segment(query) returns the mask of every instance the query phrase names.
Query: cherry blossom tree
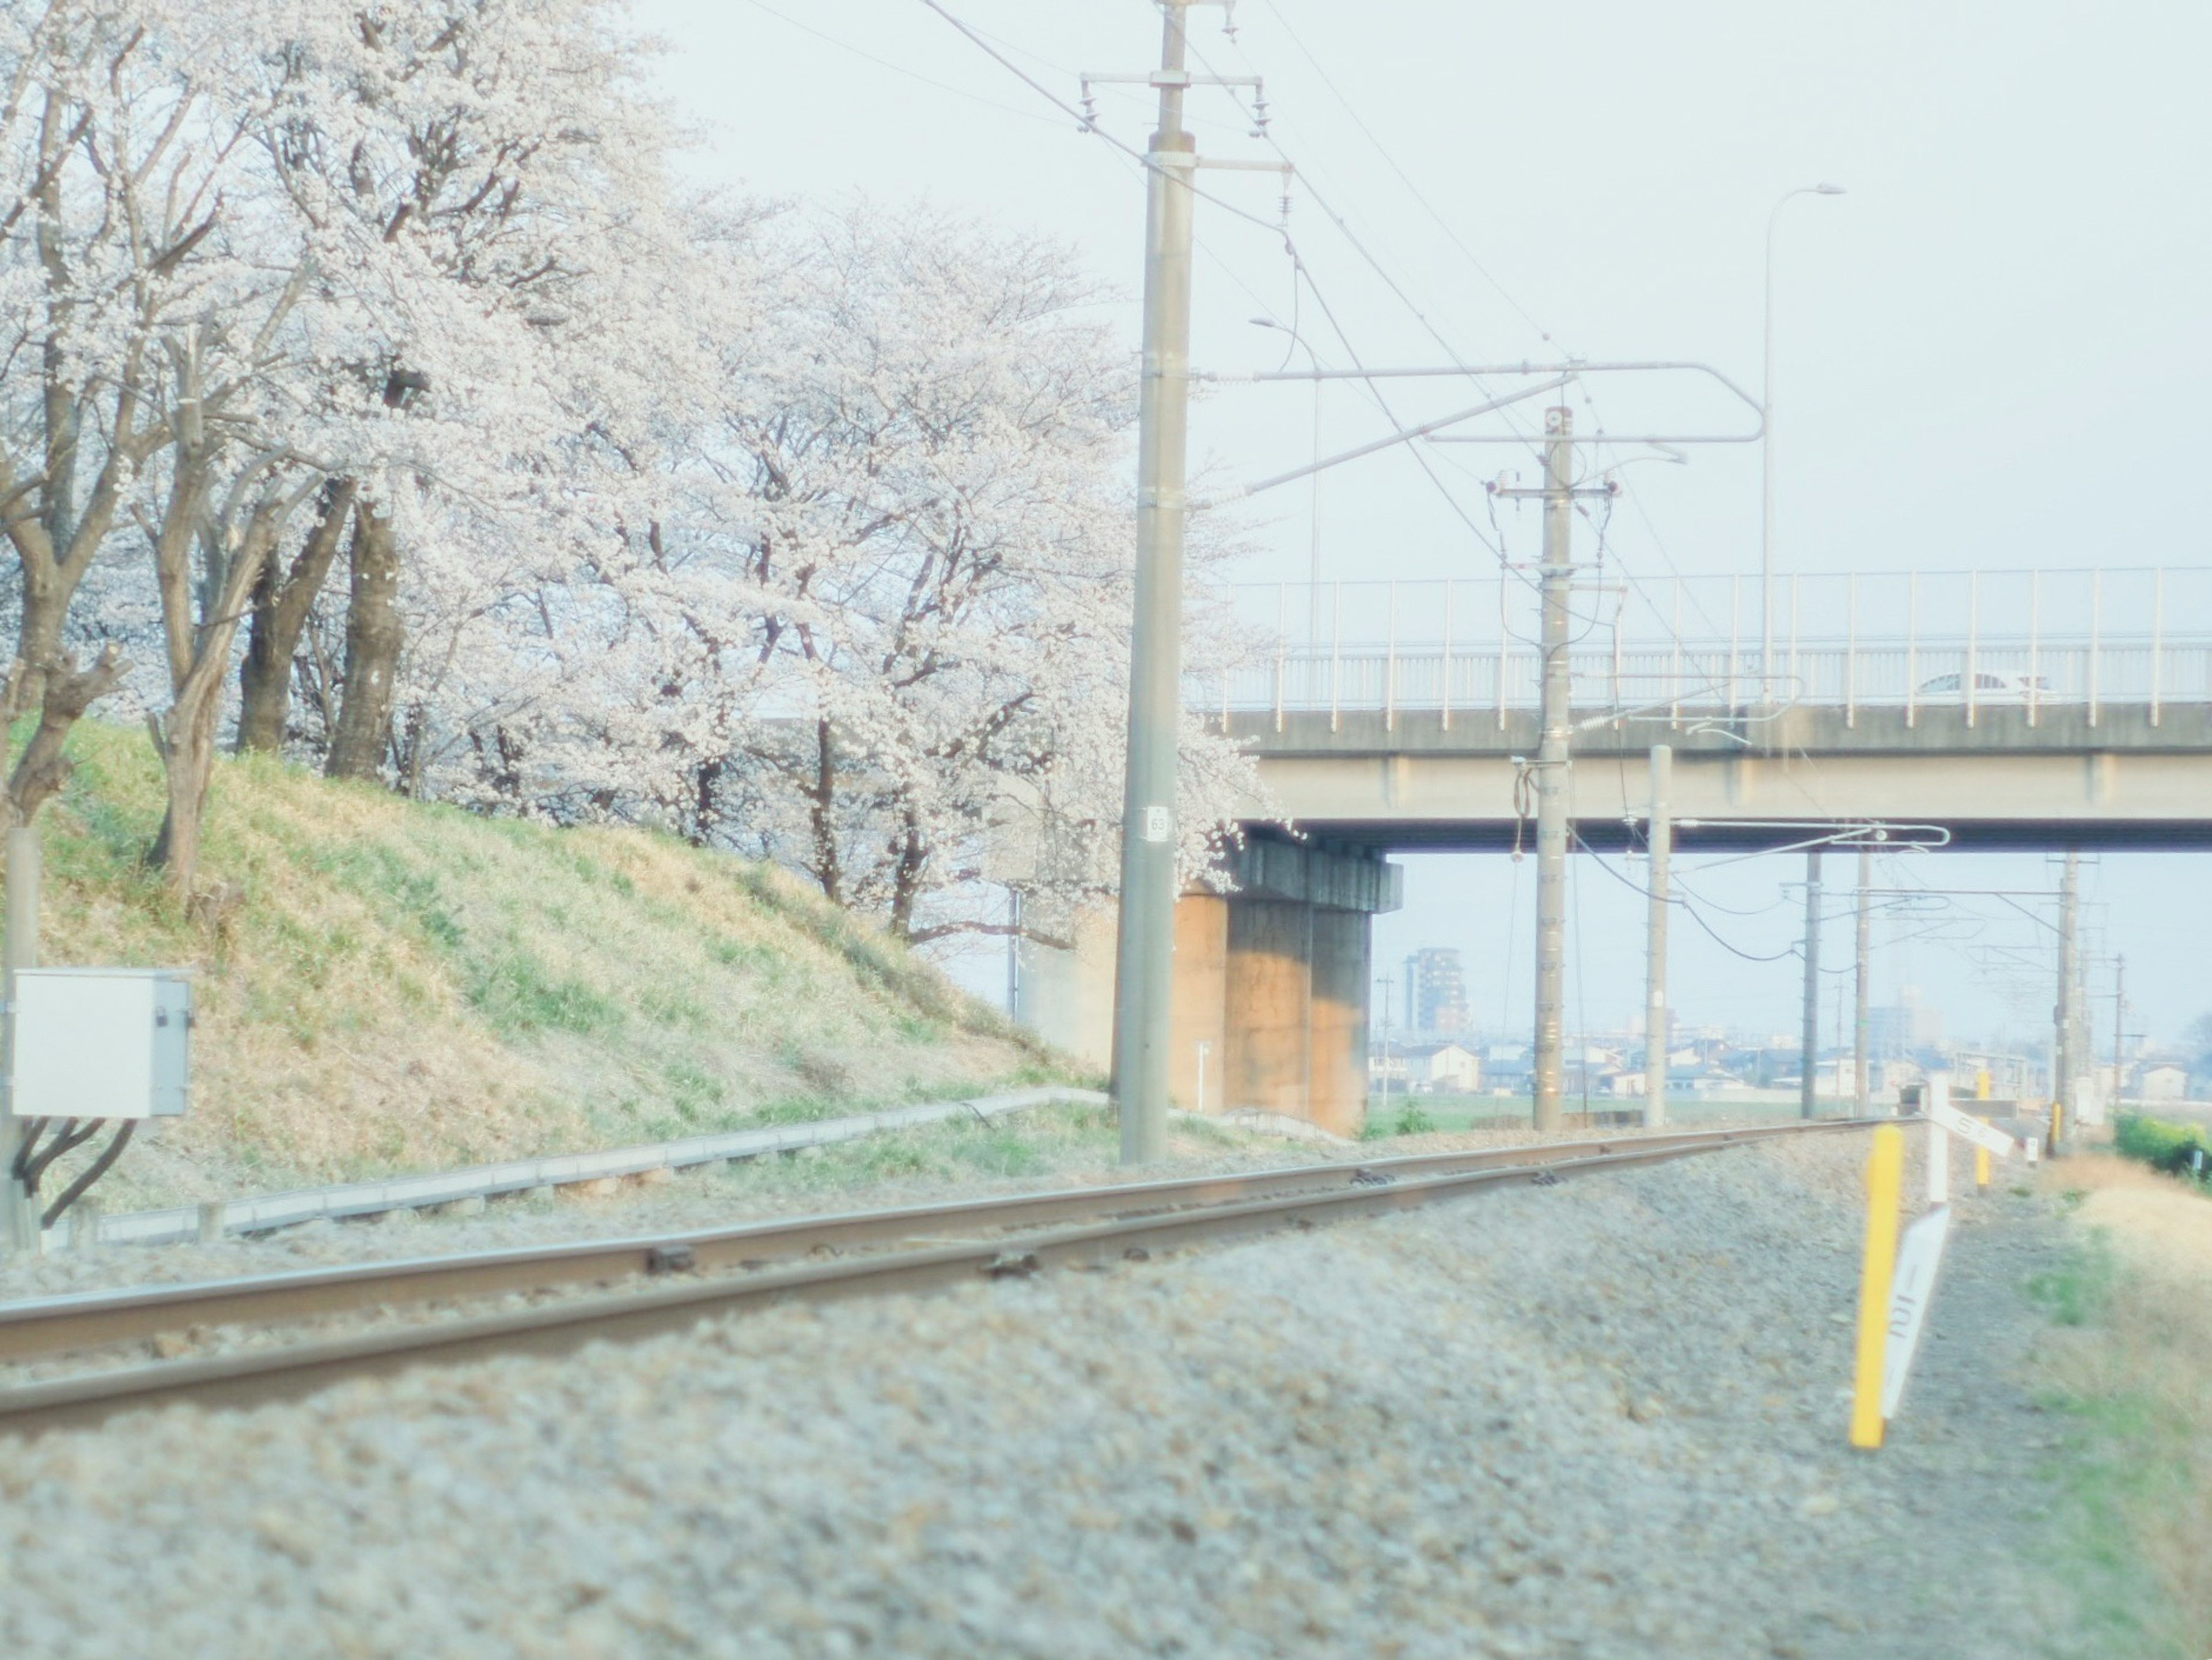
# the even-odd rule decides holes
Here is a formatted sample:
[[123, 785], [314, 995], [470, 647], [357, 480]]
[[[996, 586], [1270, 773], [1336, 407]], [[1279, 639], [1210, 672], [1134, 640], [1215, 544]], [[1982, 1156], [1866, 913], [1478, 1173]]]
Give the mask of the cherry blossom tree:
[[[112, 654], [80, 674], [64, 642], [118, 636], [166, 672], [134, 684], [169, 772], [169, 812], [153, 854], [186, 891], [233, 674], [240, 689], [235, 741], [494, 811], [632, 820], [781, 860], [916, 943], [1006, 926], [992, 884], [1024, 887], [1024, 931], [1055, 935], [1077, 905], [1109, 891], [1117, 823], [1131, 582], [1133, 366], [1065, 252], [1032, 239], [925, 210], [862, 204], [836, 215], [682, 198], [670, 181], [671, 131], [642, 88], [641, 49], [602, 0], [234, 0], [216, 20], [183, 0], [57, 0], [0, 22], [0, 150], [15, 216], [0, 216], [0, 309], [16, 350], [0, 364], [0, 494], [22, 573], [14, 708], [46, 707], [35, 767], [58, 767], [68, 721], [122, 672]], [[1195, 873], [1255, 787], [1244, 757], [1194, 721], [1185, 741], [1186, 866]], [[1202, 669], [1235, 646], [1199, 613], [1189, 656]], [[1224, 550], [1200, 527], [1192, 540], [1196, 578]], [[147, 555], [137, 577], [101, 552], [121, 539]]]
[[[880, 915], [897, 934], [916, 942], [1008, 926], [968, 902], [1015, 844], [1048, 836], [1071, 855], [1030, 866], [1031, 880], [1056, 891], [1102, 886], [1100, 845], [1118, 819], [1132, 575], [1129, 434], [1134, 410], [1133, 368], [1103, 323], [1098, 296], [1056, 247], [942, 215], [861, 207], [787, 238], [768, 336], [732, 367], [732, 397], [704, 464], [713, 486], [694, 508], [699, 562], [738, 577], [746, 632], [714, 662], [752, 690], [758, 712], [735, 753], [702, 752], [727, 840], [805, 869], [836, 902]], [[1253, 782], [1248, 769], [1217, 736], [1189, 732], [1184, 777], [1195, 864]]]

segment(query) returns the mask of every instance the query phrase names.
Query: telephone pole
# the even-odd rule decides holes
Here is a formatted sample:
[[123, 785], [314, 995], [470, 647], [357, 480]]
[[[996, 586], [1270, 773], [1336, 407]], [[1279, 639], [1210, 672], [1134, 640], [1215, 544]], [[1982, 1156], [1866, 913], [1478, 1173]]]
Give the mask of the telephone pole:
[[1119, 1111], [1122, 1163], [1154, 1163], [1165, 1157], [1174, 907], [1176, 903], [1177, 749], [1188, 404], [1194, 142], [1184, 127], [1187, 0], [1164, 0], [1158, 126], [1148, 149], [1146, 247], [1139, 410], [1137, 556], [1118, 927], [1112, 1091]]
[[2115, 1006], [2112, 1088], [2110, 1105], [2112, 1116], [2116, 1116], [2123, 1092], [2124, 1031], [2124, 955], [2119, 955], [2115, 958]]
[[2053, 1136], [2053, 1152], [2063, 1134], [2074, 1129], [2076, 1075], [2080, 1068], [2079, 990], [2079, 903], [2080, 854], [2069, 849], [2063, 857], [2058, 937], [2058, 995], [2054, 1014], [2054, 1058], [2051, 1095], [2061, 1134]]
[[1653, 745], [1650, 753], [1650, 810], [1648, 833], [1648, 900], [1647, 999], [1645, 1021], [1646, 1073], [1643, 1122], [1648, 1128], [1665, 1124], [1670, 1025], [1668, 990], [1668, 934], [1672, 831], [1670, 797], [1672, 748], [1667, 745]]
[[1816, 1090], [1820, 1025], [1819, 995], [1820, 907], [1822, 900], [1820, 850], [1808, 850], [1805, 918], [1803, 1008], [1801, 1044], [1801, 1118], [1812, 1119], [1817, 1115]]
[[1570, 625], [1572, 576], [1571, 520], [1573, 504], [1571, 410], [1564, 406], [1547, 410], [1540, 593], [1542, 666], [1540, 692], [1541, 733], [1537, 766], [1538, 860], [1533, 1116], [1537, 1131], [1556, 1133], [1563, 1125], [1562, 1081], [1566, 860], [1570, 810], [1569, 781], [1571, 727]]
[[1862, 844], [1858, 858], [1858, 888], [1856, 925], [1855, 1014], [1853, 1040], [1854, 1066], [1854, 1116], [1868, 1117], [1870, 1109], [1870, 900], [1872, 848]]

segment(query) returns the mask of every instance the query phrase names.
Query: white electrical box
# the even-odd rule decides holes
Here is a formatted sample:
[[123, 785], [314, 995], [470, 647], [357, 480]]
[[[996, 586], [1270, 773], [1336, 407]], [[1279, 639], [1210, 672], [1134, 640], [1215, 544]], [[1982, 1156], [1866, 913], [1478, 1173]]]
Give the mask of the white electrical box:
[[18, 1117], [131, 1118], [180, 1116], [186, 1112], [191, 1000], [189, 972], [177, 970], [40, 969], [16, 972], [8, 1109]]

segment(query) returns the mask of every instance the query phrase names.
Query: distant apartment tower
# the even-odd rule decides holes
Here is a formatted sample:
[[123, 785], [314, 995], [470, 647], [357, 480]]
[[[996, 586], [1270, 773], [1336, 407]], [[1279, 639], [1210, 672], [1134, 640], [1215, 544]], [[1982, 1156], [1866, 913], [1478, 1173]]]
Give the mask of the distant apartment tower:
[[1431, 1033], [1462, 1032], [1471, 1026], [1460, 952], [1454, 948], [1421, 948], [1408, 960], [1409, 1010], [1413, 1029]]
[[1942, 1039], [1942, 1011], [1923, 1003], [1918, 988], [1908, 986], [1902, 988], [1897, 1004], [1869, 1009], [1869, 1053], [1876, 1058], [1902, 1058], [1936, 1045]]

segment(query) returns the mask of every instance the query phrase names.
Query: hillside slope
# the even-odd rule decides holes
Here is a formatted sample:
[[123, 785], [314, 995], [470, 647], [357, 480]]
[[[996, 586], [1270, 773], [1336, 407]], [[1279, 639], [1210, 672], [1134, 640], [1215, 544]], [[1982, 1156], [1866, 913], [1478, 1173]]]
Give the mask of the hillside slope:
[[772, 1116], [801, 1116], [1058, 1077], [1048, 1057], [929, 968], [779, 872], [637, 830], [566, 830], [416, 804], [255, 757], [222, 763], [211, 794], [198, 894], [181, 905], [138, 865], [160, 818], [159, 769], [143, 735], [86, 723], [71, 741], [80, 768], [42, 821], [46, 873], [41, 959], [49, 965], [189, 965], [198, 970], [193, 1112], [143, 1133], [102, 1191], [111, 1207], [706, 1132]]

